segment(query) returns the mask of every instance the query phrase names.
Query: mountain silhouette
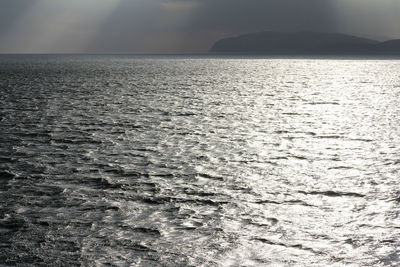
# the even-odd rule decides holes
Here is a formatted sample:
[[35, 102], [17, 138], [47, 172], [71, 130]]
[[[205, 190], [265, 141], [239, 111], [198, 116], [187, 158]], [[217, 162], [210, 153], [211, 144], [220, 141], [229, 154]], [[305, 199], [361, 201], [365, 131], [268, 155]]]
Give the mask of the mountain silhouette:
[[284, 32], [262, 32], [246, 34], [236, 37], [226, 38], [218, 41], [213, 45], [210, 51], [216, 53], [241, 53], [264, 54], [320, 54], [344, 55], [347, 54], [400, 54], [400, 40], [394, 40], [383, 42], [345, 34], [329, 33], [305, 32], [288, 33]]
[[381, 52], [382, 53], [400, 53], [400, 39], [395, 39], [397, 40], [391, 40], [383, 42], [380, 43], [376, 45], [376, 50]]

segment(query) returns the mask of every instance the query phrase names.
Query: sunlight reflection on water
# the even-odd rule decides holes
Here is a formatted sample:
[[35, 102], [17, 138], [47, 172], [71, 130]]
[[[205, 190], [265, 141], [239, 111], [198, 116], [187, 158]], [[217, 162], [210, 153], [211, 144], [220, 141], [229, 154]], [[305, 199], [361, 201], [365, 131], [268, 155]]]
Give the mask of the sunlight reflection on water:
[[92, 265], [101, 264], [152, 266], [201, 265], [241, 266], [350, 264], [368, 266], [383, 264], [397, 266], [400, 228], [398, 208], [400, 152], [399, 60], [334, 60], [161, 57], [97, 56], [39, 57], [3, 58], [0, 65], [1, 121], [0, 131], [2, 190], [0, 197], [5, 204], [1, 209], [1, 261], [11, 263]]

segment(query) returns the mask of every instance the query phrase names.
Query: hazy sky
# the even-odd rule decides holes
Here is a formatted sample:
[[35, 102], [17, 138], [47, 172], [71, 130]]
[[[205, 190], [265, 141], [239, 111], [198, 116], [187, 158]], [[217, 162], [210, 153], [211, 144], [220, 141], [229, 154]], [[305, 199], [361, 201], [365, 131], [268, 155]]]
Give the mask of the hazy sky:
[[400, 0], [394, 0], [0, 0], [0, 53], [156, 53], [193, 52], [204, 52], [219, 38], [250, 32], [265, 31], [320, 31], [349, 33], [378, 39], [400, 38]]

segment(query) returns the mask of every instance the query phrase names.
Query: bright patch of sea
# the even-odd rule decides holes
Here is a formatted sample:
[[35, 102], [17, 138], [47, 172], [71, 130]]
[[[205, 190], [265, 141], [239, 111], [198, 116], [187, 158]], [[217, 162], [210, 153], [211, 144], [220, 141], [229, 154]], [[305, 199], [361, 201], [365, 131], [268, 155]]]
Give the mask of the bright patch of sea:
[[268, 265], [301, 266], [352, 265], [357, 266], [400, 265], [400, 188], [400, 60], [374, 59], [323, 59], [191, 56], [0, 56], [0, 263], [7, 265], [21, 264], [63, 266], [73, 265], [92, 266], [263, 266]]

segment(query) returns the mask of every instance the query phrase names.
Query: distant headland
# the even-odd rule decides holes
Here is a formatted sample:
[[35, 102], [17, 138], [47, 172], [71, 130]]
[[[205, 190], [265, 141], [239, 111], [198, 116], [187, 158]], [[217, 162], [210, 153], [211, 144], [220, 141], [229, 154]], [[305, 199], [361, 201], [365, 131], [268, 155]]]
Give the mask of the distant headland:
[[386, 41], [382, 42], [374, 40], [345, 34], [329, 33], [307, 32], [297, 32], [293, 33], [281, 32], [260, 32], [241, 35], [237, 37], [226, 38], [218, 41], [211, 47], [210, 52], [217, 53], [254, 54], [279, 55], [400, 55], [400, 39]]

